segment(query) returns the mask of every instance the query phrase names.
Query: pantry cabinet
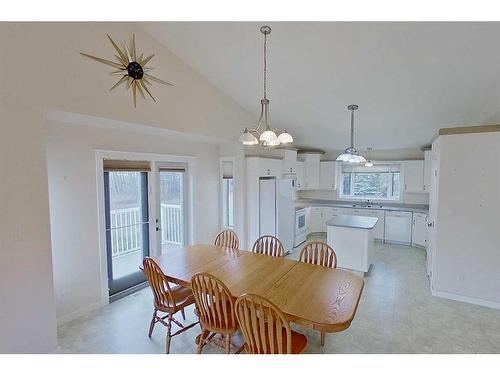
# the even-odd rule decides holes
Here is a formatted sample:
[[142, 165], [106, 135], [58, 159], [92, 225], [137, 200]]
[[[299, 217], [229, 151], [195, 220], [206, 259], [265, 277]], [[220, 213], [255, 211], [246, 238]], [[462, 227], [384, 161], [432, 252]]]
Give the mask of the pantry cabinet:
[[424, 152], [424, 174], [423, 189], [426, 193], [430, 191], [431, 177], [431, 150], [429, 150]]

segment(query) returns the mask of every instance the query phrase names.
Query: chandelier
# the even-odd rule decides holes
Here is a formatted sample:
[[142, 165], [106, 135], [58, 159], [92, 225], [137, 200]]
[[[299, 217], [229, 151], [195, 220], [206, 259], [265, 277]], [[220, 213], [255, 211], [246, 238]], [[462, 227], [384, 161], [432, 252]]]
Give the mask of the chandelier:
[[271, 32], [271, 28], [268, 26], [261, 26], [260, 31], [264, 36], [264, 59], [263, 82], [264, 96], [261, 100], [261, 111], [259, 120], [257, 126], [254, 128], [245, 128], [238, 140], [244, 145], [255, 145], [260, 144], [264, 146], [276, 146], [282, 144], [293, 143], [293, 137], [284, 129], [276, 129], [272, 130], [269, 124], [269, 100], [267, 97], [267, 37]]
[[359, 108], [357, 104], [353, 104], [348, 106], [348, 108], [351, 112], [351, 143], [350, 147], [346, 148], [344, 152], [338, 156], [336, 160], [339, 161], [353, 163], [366, 163], [367, 161], [363, 156], [359, 155], [357, 150], [354, 147], [354, 111]]

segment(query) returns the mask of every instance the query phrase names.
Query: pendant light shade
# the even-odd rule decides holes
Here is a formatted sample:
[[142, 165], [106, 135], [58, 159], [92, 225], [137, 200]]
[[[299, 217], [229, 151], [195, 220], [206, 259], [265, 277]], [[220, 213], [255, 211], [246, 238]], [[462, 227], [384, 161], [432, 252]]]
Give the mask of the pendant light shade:
[[277, 146], [281, 144], [293, 143], [293, 137], [284, 130], [271, 129], [269, 122], [269, 100], [267, 97], [267, 37], [271, 32], [271, 28], [268, 26], [261, 26], [260, 31], [264, 36], [264, 80], [263, 78], [264, 95], [261, 101], [261, 114], [257, 126], [254, 128], [246, 128], [238, 140], [245, 145], [255, 145], [260, 144], [267, 147]]
[[278, 141], [283, 144], [293, 143], [293, 138], [290, 134], [286, 132], [286, 130], [278, 136]]
[[240, 135], [239, 140], [243, 145], [255, 145], [259, 143], [259, 142], [255, 136], [248, 131], [248, 129], [245, 129], [243, 133]]
[[336, 160], [338, 161], [352, 163], [365, 163], [366, 159], [362, 156], [358, 154], [357, 150], [354, 147], [354, 111], [358, 109], [358, 105], [353, 104], [348, 106], [348, 108], [351, 112], [351, 146], [346, 149], [343, 153], [338, 156]]
[[260, 135], [259, 140], [264, 143], [276, 143], [278, 140], [278, 138], [275, 133], [271, 130], [266, 130]]

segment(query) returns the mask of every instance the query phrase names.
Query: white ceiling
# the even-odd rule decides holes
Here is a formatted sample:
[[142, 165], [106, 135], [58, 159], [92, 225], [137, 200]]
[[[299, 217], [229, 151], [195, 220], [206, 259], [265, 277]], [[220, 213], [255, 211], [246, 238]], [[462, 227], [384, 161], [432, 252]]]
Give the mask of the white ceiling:
[[[272, 32], [268, 40], [268, 96], [271, 101], [270, 110], [273, 127], [286, 128], [295, 136], [295, 145], [335, 150], [343, 149], [349, 144], [349, 119], [348, 104], [355, 103], [360, 107], [356, 114], [356, 147], [379, 149], [414, 148], [429, 144], [439, 128], [445, 127], [500, 123], [500, 23], [338, 23], [269, 22]], [[141, 24], [147, 31], [230, 97], [258, 118], [262, 93], [262, 36], [259, 31], [260, 23], [191, 22], [187, 23], [160, 22]], [[234, 133], [228, 136], [237, 138], [241, 124], [235, 124]]]

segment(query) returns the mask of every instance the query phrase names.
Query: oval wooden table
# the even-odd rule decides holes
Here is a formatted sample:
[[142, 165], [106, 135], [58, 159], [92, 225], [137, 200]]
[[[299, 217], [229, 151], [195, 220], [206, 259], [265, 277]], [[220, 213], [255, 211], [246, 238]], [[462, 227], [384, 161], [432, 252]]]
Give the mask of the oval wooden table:
[[287, 259], [257, 254], [242, 250], [236, 251], [211, 245], [196, 245], [183, 248], [169, 249], [159, 257], [155, 258], [164, 273], [184, 286], [189, 286], [192, 276], [199, 272], [209, 272], [223, 281], [235, 298], [247, 292], [266, 297], [278, 306], [292, 322], [325, 332], [337, 332], [347, 329], [355, 316], [363, 288], [364, 282], [362, 278], [347, 271], [318, 266]]

